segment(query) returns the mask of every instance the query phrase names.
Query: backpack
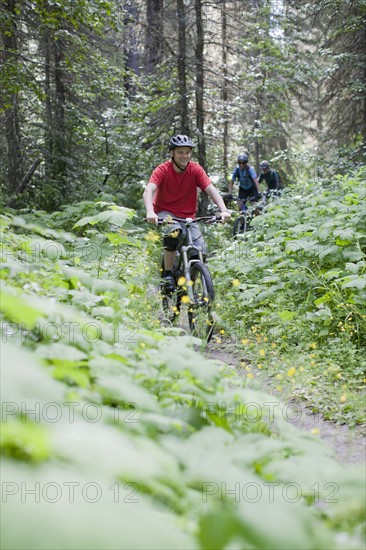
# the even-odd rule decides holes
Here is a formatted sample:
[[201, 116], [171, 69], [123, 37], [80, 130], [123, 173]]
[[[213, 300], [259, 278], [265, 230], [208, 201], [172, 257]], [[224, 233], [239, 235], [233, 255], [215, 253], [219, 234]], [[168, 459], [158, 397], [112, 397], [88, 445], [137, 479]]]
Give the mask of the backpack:
[[282, 179], [280, 173], [276, 170], [272, 170], [277, 174], [279, 185], [278, 189], [282, 189], [283, 188], [283, 184]]
[[276, 170], [272, 169], [271, 169], [268, 175], [269, 175], [268, 181], [266, 177], [260, 177], [260, 181], [264, 180], [264, 181], [268, 182], [268, 187], [271, 189], [275, 189], [276, 177], [274, 176], [277, 176], [279, 184], [278, 190], [282, 188], [282, 180], [280, 175]]
[[[239, 180], [239, 184], [241, 189], [249, 189], [253, 186], [254, 182], [250, 173], [249, 166], [249, 165], [242, 170], [241, 171], [240, 167], [236, 167], [235, 172], [235, 178], [233, 179], [237, 179]], [[242, 180], [245, 180], [242, 185]]]

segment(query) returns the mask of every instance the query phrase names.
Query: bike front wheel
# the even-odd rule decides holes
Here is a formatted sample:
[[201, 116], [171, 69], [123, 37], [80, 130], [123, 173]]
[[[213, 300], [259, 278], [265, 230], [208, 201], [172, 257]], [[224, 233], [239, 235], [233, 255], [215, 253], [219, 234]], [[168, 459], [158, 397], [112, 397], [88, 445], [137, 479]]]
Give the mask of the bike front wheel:
[[192, 287], [193, 301], [189, 304], [188, 315], [190, 328], [193, 335], [209, 343], [213, 333], [214, 323], [212, 313], [212, 307], [214, 299], [214, 289], [211, 275], [206, 265], [200, 262], [194, 262], [190, 269], [190, 275]]
[[[181, 306], [182, 297], [183, 293], [181, 288], [178, 285], [179, 277], [183, 274], [177, 269], [176, 261], [173, 270], [173, 275], [176, 287], [175, 291], [171, 292], [167, 292], [164, 283], [161, 284], [159, 289], [160, 291], [165, 324], [171, 325], [175, 323], [179, 317]], [[164, 259], [162, 262], [161, 272], [164, 273]]]
[[169, 324], [173, 324], [178, 318], [180, 313], [181, 305], [181, 292], [179, 288], [173, 292], [168, 294], [164, 293], [164, 289], [161, 289], [162, 299], [162, 305], [164, 313], [165, 319]]
[[247, 216], [245, 215], [240, 215], [235, 221], [233, 227], [233, 235], [234, 237], [239, 234], [245, 234], [247, 229]]

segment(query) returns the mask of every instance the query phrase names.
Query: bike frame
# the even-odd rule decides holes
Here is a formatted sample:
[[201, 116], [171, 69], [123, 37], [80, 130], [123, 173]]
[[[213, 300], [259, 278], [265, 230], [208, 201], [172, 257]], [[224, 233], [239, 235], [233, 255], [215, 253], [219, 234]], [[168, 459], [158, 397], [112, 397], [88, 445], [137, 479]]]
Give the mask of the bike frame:
[[[190, 299], [192, 302], [194, 299], [191, 282], [190, 271], [192, 264], [199, 262], [204, 263], [202, 247], [193, 244], [191, 225], [195, 223], [200, 222], [209, 222], [214, 223], [221, 222], [221, 216], [206, 216], [194, 219], [190, 218], [181, 219], [177, 218], [171, 218], [175, 221], [185, 224], [186, 230], [186, 234], [184, 238], [183, 243], [177, 250], [177, 257], [178, 257], [176, 270], [179, 271], [182, 267], [183, 263], [183, 271], [186, 282], [187, 292]], [[198, 259], [188, 259], [188, 255], [191, 250], [198, 252]], [[164, 219], [159, 219], [158, 224], [167, 223]]]
[[[178, 251], [178, 262], [177, 267], [179, 272], [183, 262], [183, 269], [185, 278], [187, 282], [187, 292], [190, 299], [193, 300], [193, 296], [192, 287], [190, 284], [191, 279], [190, 274], [190, 269], [192, 264], [195, 263], [200, 262], [204, 263], [202, 247], [198, 247], [193, 244], [191, 226], [193, 222], [186, 222], [186, 230], [187, 232], [185, 238], [187, 244], [183, 243]], [[199, 259], [189, 259], [189, 251], [197, 251]]]

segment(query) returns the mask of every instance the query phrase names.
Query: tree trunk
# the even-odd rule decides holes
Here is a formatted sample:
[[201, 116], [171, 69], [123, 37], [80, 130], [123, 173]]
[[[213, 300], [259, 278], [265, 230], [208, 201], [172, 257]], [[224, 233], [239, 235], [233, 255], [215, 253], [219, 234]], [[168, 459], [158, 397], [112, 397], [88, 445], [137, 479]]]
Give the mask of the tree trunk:
[[198, 161], [206, 171], [206, 157], [204, 129], [204, 107], [203, 105], [204, 89], [203, 52], [204, 46], [204, 37], [202, 17], [202, 9], [201, 0], [195, 0], [196, 24], [197, 35], [196, 54], [196, 114], [198, 138]]
[[222, 94], [223, 116], [223, 158], [222, 169], [225, 178], [228, 171], [229, 166], [228, 159], [228, 150], [229, 128], [228, 114], [227, 110], [228, 92], [228, 79], [227, 56], [227, 25], [226, 4], [226, 0], [222, 0], [221, 9], [221, 18], [222, 40]]
[[134, 0], [127, 0], [124, 5], [125, 12], [124, 27], [125, 32], [124, 45], [125, 66], [127, 70], [124, 85], [127, 92], [132, 96], [135, 94], [135, 87], [129, 73], [134, 72], [137, 76], [140, 72], [139, 67], [140, 63], [138, 49], [138, 39], [135, 30], [136, 23], [138, 18], [138, 10]]
[[41, 159], [37, 159], [20, 182], [18, 187], [17, 189], [17, 193], [22, 194], [25, 190], [27, 185], [31, 179], [33, 175], [33, 174], [41, 162]]
[[[7, 163], [6, 180], [8, 188], [10, 192], [15, 192], [19, 184], [21, 176], [23, 160], [22, 156], [21, 139], [21, 135], [19, 119], [19, 105], [17, 92], [12, 92], [6, 95], [4, 82], [4, 91], [1, 95], [2, 101], [5, 106], [4, 113], [4, 129], [6, 145]], [[4, 9], [6, 13], [6, 24], [1, 26], [1, 36], [4, 49], [1, 55], [4, 67], [9, 69], [9, 74], [8, 78], [14, 78], [18, 71], [18, 57], [12, 53], [17, 52], [18, 46], [16, 20], [16, 15], [15, 10], [18, 3], [14, 0], [7, 0], [4, 4]], [[13, 91], [19, 83], [15, 82], [7, 88]]]
[[184, 0], [177, 0], [178, 28], [178, 41], [179, 45], [178, 49], [177, 64], [179, 84], [180, 108], [180, 132], [184, 134], [189, 134], [188, 107], [188, 101], [186, 67], [186, 20]]
[[[195, 0], [196, 26], [197, 33], [196, 56], [196, 115], [197, 127], [198, 149], [198, 162], [207, 172], [206, 159], [206, 149], [204, 129], [204, 79], [203, 62], [204, 36], [202, 16], [202, 9], [201, 0]], [[201, 216], [206, 215], [209, 202], [209, 196], [205, 193], [201, 193], [198, 210], [198, 215]]]
[[51, 49], [49, 32], [47, 29], [42, 37], [43, 41], [44, 55], [44, 80], [45, 102], [45, 116], [44, 120], [45, 134], [44, 143], [45, 141], [45, 177], [52, 179], [52, 174], [53, 170], [52, 166], [53, 162], [53, 134], [52, 130], [53, 126], [52, 100], [51, 81]]
[[146, 7], [146, 18], [147, 22], [145, 40], [146, 62], [146, 69], [148, 73], [153, 72], [154, 68], [162, 61], [162, 42], [161, 37], [163, 33], [163, 20], [162, 16], [163, 4], [163, 0], [147, 0]]
[[62, 66], [64, 57], [63, 50], [63, 40], [60, 38], [54, 42], [54, 59], [55, 67], [54, 71], [55, 93], [54, 116], [56, 126], [54, 129], [54, 156], [54, 169], [55, 175], [64, 191], [67, 187], [68, 165], [67, 159], [68, 157], [67, 148], [67, 132], [65, 122], [65, 103], [66, 99], [65, 88], [65, 77]]

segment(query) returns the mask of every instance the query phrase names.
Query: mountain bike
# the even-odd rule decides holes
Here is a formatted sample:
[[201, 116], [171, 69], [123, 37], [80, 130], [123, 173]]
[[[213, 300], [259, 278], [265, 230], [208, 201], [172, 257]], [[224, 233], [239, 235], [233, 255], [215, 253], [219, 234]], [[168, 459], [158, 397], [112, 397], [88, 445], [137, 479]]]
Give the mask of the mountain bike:
[[262, 196], [258, 195], [244, 200], [237, 197], [231, 199], [238, 202], [242, 200], [243, 205], [239, 215], [234, 222], [233, 227], [233, 236], [235, 237], [240, 234], [241, 234], [245, 237], [248, 230], [253, 229], [250, 227], [250, 223], [253, 218], [261, 214], [262, 210], [264, 206], [264, 203], [255, 205], [254, 203], [259, 200]]
[[[188, 307], [188, 317], [190, 329], [193, 335], [209, 343], [213, 333], [214, 325], [212, 310], [215, 295], [212, 277], [208, 268], [204, 261], [202, 249], [193, 244], [191, 227], [193, 223], [221, 223], [221, 216], [206, 216], [198, 218], [181, 218], [158, 219], [158, 224], [169, 223], [169, 219], [186, 225], [186, 234], [177, 251], [172, 272], [176, 287], [175, 292], [166, 292], [163, 282], [160, 286], [163, 310], [167, 321], [173, 324], [177, 319], [180, 313], [182, 304], [186, 303]], [[164, 259], [161, 265], [164, 269]]]
[[269, 202], [281, 197], [281, 190], [279, 189], [266, 189], [262, 194], [262, 200], [263, 206], [267, 205], [268, 203]]

